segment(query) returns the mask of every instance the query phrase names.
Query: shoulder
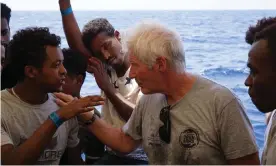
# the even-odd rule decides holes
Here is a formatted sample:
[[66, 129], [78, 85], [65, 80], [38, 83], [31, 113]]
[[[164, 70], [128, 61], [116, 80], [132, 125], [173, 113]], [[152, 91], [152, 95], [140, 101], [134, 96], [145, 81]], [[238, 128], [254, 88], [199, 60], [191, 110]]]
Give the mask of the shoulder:
[[1, 117], [5, 116], [6, 114], [6, 112], [10, 112], [14, 106], [18, 104], [16, 104], [17, 102], [17, 101], [15, 97], [7, 90], [2, 90], [1, 93], [1, 112], [2, 116]]
[[216, 82], [206, 78], [203, 77], [199, 78], [199, 79], [202, 89], [203, 96], [212, 100], [217, 107], [219, 105], [223, 107], [234, 101], [240, 102], [240, 99], [236, 96], [234, 92], [228, 88]]

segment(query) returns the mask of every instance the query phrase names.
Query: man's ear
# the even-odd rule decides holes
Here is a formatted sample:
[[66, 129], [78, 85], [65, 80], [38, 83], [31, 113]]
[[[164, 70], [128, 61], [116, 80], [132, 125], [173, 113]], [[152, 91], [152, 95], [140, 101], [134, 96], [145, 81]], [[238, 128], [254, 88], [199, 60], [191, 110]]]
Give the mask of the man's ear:
[[115, 30], [114, 33], [114, 35], [118, 40], [119, 41], [121, 42], [121, 39], [119, 31]]
[[36, 77], [39, 73], [39, 69], [35, 68], [37, 67], [31, 66], [25, 66], [24, 71], [26, 77], [31, 78], [31, 79]]
[[77, 84], [82, 85], [83, 84], [85, 80], [83, 75], [78, 75], [76, 79], [77, 80]]
[[160, 72], [165, 72], [167, 70], [168, 66], [167, 59], [163, 56], [159, 56], [161, 57], [156, 58], [156, 61], [154, 65], [154, 69]]

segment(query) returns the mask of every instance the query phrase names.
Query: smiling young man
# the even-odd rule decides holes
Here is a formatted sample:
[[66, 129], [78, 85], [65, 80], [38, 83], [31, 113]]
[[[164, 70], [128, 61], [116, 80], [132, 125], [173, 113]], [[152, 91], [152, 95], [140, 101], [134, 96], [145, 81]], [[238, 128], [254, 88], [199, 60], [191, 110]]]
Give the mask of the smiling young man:
[[259, 20], [256, 26], [251, 26], [247, 32], [246, 38], [246, 42], [252, 45], [248, 55], [248, 60], [247, 64], [250, 70], [250, 73], [245, 81], [245, 85], [249, 87], [249, 91], [248, 92], [254, 104], [261, 112], [266, 113], [272, 113], [266, 130], [265, 138], [265, 145], [262, 157], [261, 163], [264, 165], [276, 165], [276, 160], [275, 156], [276, 152], [276, 115], [274, 110], [276, 109], [276, 89], [275, 87], [276, 77], [276, 20], [275, 16], [270, 18], [266, 18]]
[[92, 106], [100, 104], [101, 98], [96, 96], [90, 96], [77, 100], [72, 101], [68, 106], [61, 108], [55, 103], [55, 98], [53, 92], [61, 91], [65, 80], [66, 70], [63, 65], [63, 54], [59, 47], [60, 43], [60, 37], [50, 33], [48, 28], [42, 28], [35, 27], [23, 29], [15, 33], [8, 47], [9, 55], [8, 60], [12, 68], [13, 75], [17, 81], [16, 85], [11, 88], [1, 91], [1, 164], [8, 165], [19, 165], [24, 164], [28, 165], [35, 164], [57, 165], [66, 147], [68, 148], [69, 164], [82, 164], [79, 147], [78, 131], [76, 116], [81, 113], [93, 110]]
[[[114, 27], [109, 23], [107, 19], [101, 18], [94, 19], [86, 24], [83, 29], [82, 34], [80, 31], [72, 10], [71, 5], [69, 0], [59, 0], [60, 7], [62, 15], [63, 25], [67, 40], [70, 47], [77, 50], [88, 57], [93, 56], [101, 60], [101, 64], [96, 64], [90, 61], [87, 71], [93, 74], [98, 85], [106, 99], [105, 103], [102, 108], [102, 115], [104, 120], [111, 125], [115, 127], [122, 127], [130, 117], [134, 108], [140, 97], [142, 95], [136, 81], [129, 78], [130, 66], [128, 54], [123, 51], [121, 42], [120, 33], [114, 29]], [[146, 155], [141, 147], [137, 148], [133, 153], [127, 155], [114, 151], [107, 147], [107, 150], [105, 154], [96, 164], [115, 164], [120, 165], [147, 164], [147, 159]]]

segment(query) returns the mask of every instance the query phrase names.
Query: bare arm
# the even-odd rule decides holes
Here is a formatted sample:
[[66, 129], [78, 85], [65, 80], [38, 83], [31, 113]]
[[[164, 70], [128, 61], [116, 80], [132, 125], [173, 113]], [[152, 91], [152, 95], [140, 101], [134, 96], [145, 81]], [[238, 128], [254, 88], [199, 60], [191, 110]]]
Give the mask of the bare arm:
[[115, 88], [111, 87], [104, 91], [104, 92], [106, 96], [110, 101], [113, 105], [116, 110], [122, 118], [126, 121], [129, 119], [135, 106], [135, 105], [130, 102], [123, 97], [120, 93], [116, 92]]
[[[43, 151], [52, 139], [52, 135], [53, 136], [57, 129], [53, 121], [49, 117], [34, 133], [34, 134], [27, 139], [23, 144], [15, 148], [12, 144], [8, 144], [1, 146], [1, 152], [2, 156], [1, 161], [2, 164], [8, 164], [17, 165], [26, 164], [30, 165], [35, 163], [40, 156], [42, 151]], [[98, 100], [102, 101], [102, 98], [95, 96], [89, 96], [84, 98], [77, 100], [72, 101], [71, 103], [63, 107], [57, 111], [58, 116], [65, 121], [70, 119], [74, 117], [80, 113], [87, 112], [93, 110], [92, 106], [98, 105]]]
[[249, 155], [236, 159], [228, 160], [228, 164], [233, 165], [260, 165], [260, 162], [258, 153], [254, 153], [254, 154]]
[[123, 153], [129, 153], [133, 151], [140, 143], [140, 141], [136, 141], [129, 136], [124, 133], [121, 128], [115, 128], [110, 125], [106, 123], [102, 120], [97, 118], [94, 122], [94, 123], [88, 126], [88, 130], [92, 132], [101, 142], [114, 150]]
[[[89, 57], [91, 56], [89, 51], [86, 48], [83, 43], [82, 39], [82, 35], [77, 23], [77, 22], [73, 13], [70, 14], [65, 16], [62, 16], [62, 19], [63, 27], [68, 44], [70, 48], [78, 50], [80, 52], [87, 57]], [[60, 10], [64, 10], [71, 6], [70, 0], [59, 0]]]

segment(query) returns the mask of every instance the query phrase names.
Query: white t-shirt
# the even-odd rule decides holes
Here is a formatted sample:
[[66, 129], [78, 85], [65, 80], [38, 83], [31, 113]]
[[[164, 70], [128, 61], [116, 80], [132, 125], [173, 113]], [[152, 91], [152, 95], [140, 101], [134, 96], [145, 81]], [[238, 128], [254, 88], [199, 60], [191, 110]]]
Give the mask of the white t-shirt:
[[265, 145], [264, 150], [262, 156], [262, 165], [276, 165], [276, 110], [274, 110], [271, 115], [271, 117], [268, 125], [266, 130], [265, 139]]
[[[127, 100], [132, 103], [135, 104], [137, 103], [142, 94], [138, 85], [135, 80], [131, 80], [128, 78], [130, 70], [130, 67], [126, 72], [124, 76], [118, 78], [116, 73], [113, 69], [111, 72], [111, 78], [110, 80], [116, 90], [119, 94], [120, 95]], [[102, 107], [102, 111], [101, 112], [104, 120], [110, 124], [114, 127], [119, 128], [121, 128], [126, 122], [119, 114], [114, 107], [110, 100], [107, 99], [105, 103]]]
[[[143, 94], [142, 94], [138, 85], [135, 80], [130, 80], [129, 77], [130, 67], [126, 72], [124, 76], [118, 78], [116, 73], [113, 69], [111, 72], [111, 78], [110, 80], [117, 92], [124, 98], [130, 102], [136, 105]], [[124, 126], [126, 122], [119, 114], [116, 110], [111, 102], [107, 99], [106, 99], [105, 103], [102, 107], [102, 111], [101, 111], [103, 119], [108, 123], [112, 125], [113, 127], [120, 128]], [[146, 155], [141, 147], [139, 147], [133, 152], [129, 154], [124, 156], [125, 157], [133, 158], [134, 159], [143, 160], [147, 161], [148, 160], [146, 156]], [[118, 156], [123, 156], [122, 154], [116, 153], [113, 151], [110, 150], [112, 149], [107, 148], [107, 150], [117, 155]]]
[[[6, 90], [2, 90], [1, 93], [1, 146], [8, 144], [12, 144], [16, 148], [20, 146], [25, 141], [45, 122], [51, 113], [58, 110], [59, 108], [55, 102], [53, 94], [48, 93], [48, 100], [44, 103], [40, 105], [31, 105], [22, 101], [16, 97]], [[78, 132], [78, 123], [76, 118], [67, 121], [60, 126], [52, 138], [52, 140], [47, 147], [42, 153], [36, 164], [41, 165], [58, 165], [61, 157], [63, 154], [66, 147], [74, 147], [78, 145], [79, 141], [77, 136]]]

